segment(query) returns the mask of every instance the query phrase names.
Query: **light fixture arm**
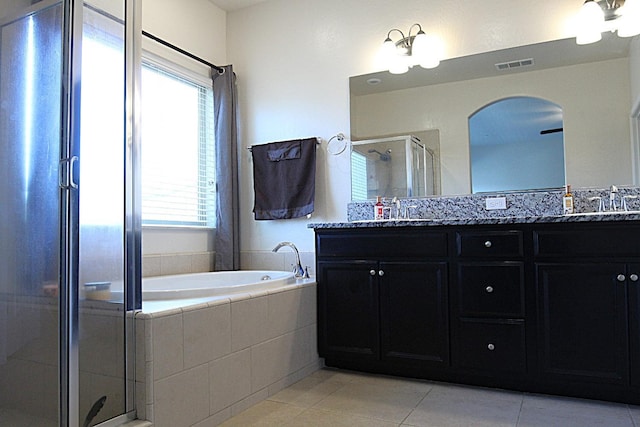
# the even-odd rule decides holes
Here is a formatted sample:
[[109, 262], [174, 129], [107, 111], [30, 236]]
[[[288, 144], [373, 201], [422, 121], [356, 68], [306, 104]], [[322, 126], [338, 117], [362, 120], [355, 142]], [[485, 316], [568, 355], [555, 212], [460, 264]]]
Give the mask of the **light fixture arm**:
[[389, 41], [393, 41], [392, 40], [390, 36], [393, 31], [396, 31], [400, 33], [401, 37], [400, 41], [405, 40], [405, 38], [406, 38], [404, 34], [401, 30], [397, 29], [394, 28], [389, 31], [386, 39], [385, 42]]
[[[413, 42], [418, 34], [424, 34], [420, 24], [416, 23], [410, 27], [407, 37], [401, 30], [395, 28], [390, 30], [385, 41], [393, 41], [390, 36], [393, 31], [397, 31], [401, 36], [400, 40], [394, 43], [396, 47], [406, 49], [407, 54], [411, 54]], [[417, 25], [418, 29], [416, 34], [412, 35], [412, 31]]]
[[[409, 32], [408, 38], [410, 43], [412, 43], [415, 38], [415, 36], [422, 33], [423, 35], [424, 33], [424, 31], [422, 29], [420, 24], [416, 23], [410, 27]], [[418, 26], [418, 32], [413, 36], [412, 37], [411, 33], [414, 27]]]
[[624, 0], [601, 0], [596, 2], [601, 6], [605, 15], [605, 21], [613, 20], [618, 18], [618, 12], [620, 8], [625, 4]]

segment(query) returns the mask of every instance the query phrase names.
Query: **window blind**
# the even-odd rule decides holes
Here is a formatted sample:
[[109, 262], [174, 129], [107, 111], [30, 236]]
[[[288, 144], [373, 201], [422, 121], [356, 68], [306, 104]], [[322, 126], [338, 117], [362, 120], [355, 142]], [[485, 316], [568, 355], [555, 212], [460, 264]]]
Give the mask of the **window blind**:
[[142, 217], [143, 224], [179, 225], [215, 227], [215, 151], [213, 117], [213, 95], [212, 88], [158, 65], [145, 62], [142, 70], [141, 113], [142, 131], [141, 135]]
[[352, 200], [365, 200], [368, 198], [367, 191], [367, 166], [366, 157], [354, 151], [351, 157], [352, 179]]

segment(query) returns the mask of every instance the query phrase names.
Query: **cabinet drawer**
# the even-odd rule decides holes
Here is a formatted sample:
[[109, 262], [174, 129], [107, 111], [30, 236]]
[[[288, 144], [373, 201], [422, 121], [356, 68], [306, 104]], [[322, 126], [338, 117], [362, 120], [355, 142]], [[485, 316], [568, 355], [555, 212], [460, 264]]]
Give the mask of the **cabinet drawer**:
[[557, 230], [535, 230], [533, 235], [534, 241], [534, 254], [541, 257], [554, 256], [604, 256], [608, 257], [631, 256], [640, 256], [640, 245], [637, 240], [640, 233], [640, 227], [629, 225], [618, 225], [612, 224], [608, 226], [581, 227], [573, 229]]
[[346, 230], [335, 232], [318, 233], [316, 239], [318, 257], [349, 257], [361, 259], [366, 258], [416, 258], [440, 256], [446, 256], [448, 251], [447, 238], [447, 232], [426, 232], [413, 227], [411, 230], [400, 231], [396, 230]]
[[460, 315], [470, 317], [499, 317], [524, 318], [524, 267], [522, 262], [501, 262], [499, 263], [463, 263], [458, 266], [458, 274], [457, 291]]
[[525, 342], [525, 334], [524, 321], [498, 321], [467, 319], [461, 319], [460, 324], [457, 362], [460, 368], [485, 371], [494, 371], [518, 373], [524, 373], [526, 369]]
[[465, 257], [469, 256], [478, 257], [519, 257], [523, 255], [523, 231], [515, 230], [508, 231], [484, 231], [478, 232], [466, 231], [457, 233], [457, 247], [458, 255]]

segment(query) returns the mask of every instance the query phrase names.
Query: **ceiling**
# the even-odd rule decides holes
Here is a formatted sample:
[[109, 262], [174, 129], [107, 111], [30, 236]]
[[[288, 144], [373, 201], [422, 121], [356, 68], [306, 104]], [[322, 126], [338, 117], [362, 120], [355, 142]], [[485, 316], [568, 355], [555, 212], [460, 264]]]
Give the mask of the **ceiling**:
[[214, 4], [225, 11], [229, 12], [247, 7], [266, 1], [267, 0], [209, 0]]

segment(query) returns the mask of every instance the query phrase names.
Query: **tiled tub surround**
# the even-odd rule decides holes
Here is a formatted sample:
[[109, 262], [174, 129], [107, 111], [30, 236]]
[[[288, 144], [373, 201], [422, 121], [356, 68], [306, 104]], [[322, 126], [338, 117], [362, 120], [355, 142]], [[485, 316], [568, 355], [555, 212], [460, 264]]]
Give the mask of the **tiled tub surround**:
[[[143, 259], [143, 277], [210, 272], [214, 270], [215, 252], [188, 252], [188, 253], [154, 254], [144, 254]], [[295, 262], [295, 254], [289, 248], [284, 248], [275, 254], [271, 250], [261, 251], [241, 251], [241, 270], [264, 270], [291, 271]], [[315, 264], [314, 252], [300, 252], [300, 256], [303, 267], [309, 267], [311, 274]]]
[[207, 272], [213, 271], [215, 255], [215, 252], [188, 252], [186, 253], [156, 254], [145, 254], [143, 257], [143, 269], [142, 273], [143, 277]]
[[[296, 261], [295, 254], [289, 247], [284, 247], [275, 253], [270, 250], [264, 251], [241, 251], [241, 269], [246, 270], [265, 270], [288, 271], [292, 271]], [[299, 251], [302, 268], [309, 268], [310, 275], [314, 276], [315, 264], [315, 252], [307, 252]]]
[[[416, 206], [411, 212], [411, 218], [418, 218], [444, 220], [474, 220], [504, 218], [516, 218], [558, 216], [562, 215], [562, 199], [564, 191], [555, 190], [549, 191], [482, 194], [477, 194], [454, 196], [442, 196], [423, 198], [401, 199], [402, 206]], [[575, 213], [597, 212], [598, 202], [589, 200], [592, 197], [602, 197], [608, 210], [609, 206], [609, 188], [586, 188], [573, 190]], [[349, 202], [347, 211], [348, 221], [373, 220], [373, 201]], [[618, 187], [619, 192], [616, 197], [617, 206], [620, 207], [620, 201], [623, 196], [638, 196], [638, 198], [627, 200], [629, 210], [640, 210], [640, 187]], [[494, 197], [506, 197], [506, 209], [498, 210], [486, 210], [485, 199]], [[386, 206], [391, 206], [390, 201], [386, 201]]]
[[136, 317], [137, 350], [137, 404], [139, 417], [153, 422], [154, 427], [213, 426], [274, 394], [318, 369], [321, 365], [317, 354], [316, 337], [316, 286], [314, 281], [307, 281], [267, 292], [237, 295], [231, 298], [212, 299], [192, 305], [161, 311], [141, 312]]

